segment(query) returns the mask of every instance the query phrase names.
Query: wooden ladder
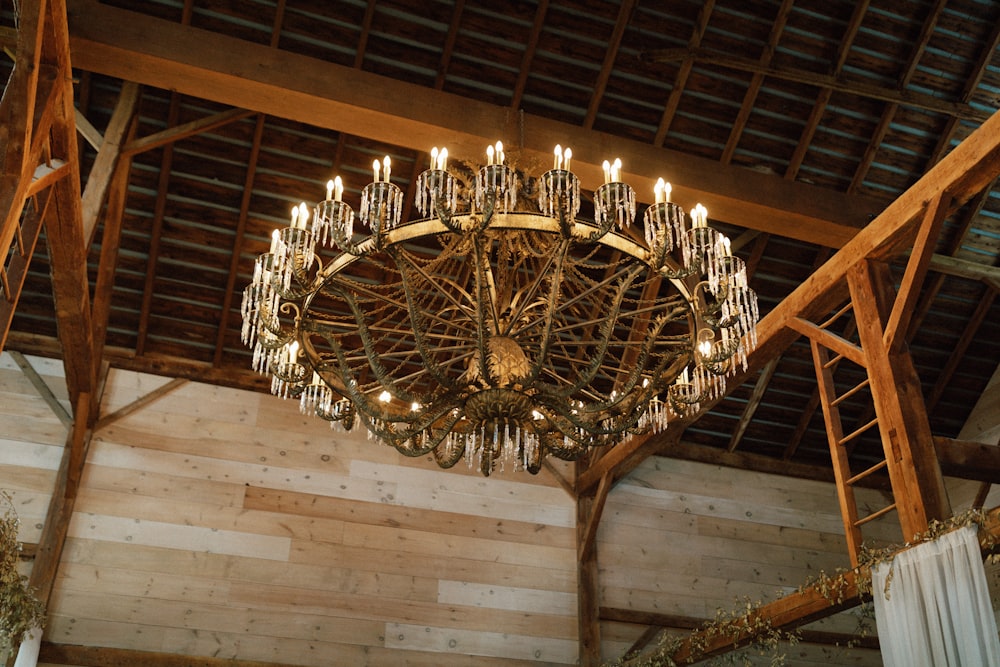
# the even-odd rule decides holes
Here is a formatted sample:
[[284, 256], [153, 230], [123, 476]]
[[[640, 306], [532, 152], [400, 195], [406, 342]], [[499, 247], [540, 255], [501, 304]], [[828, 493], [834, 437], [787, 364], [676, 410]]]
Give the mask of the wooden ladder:
[[[853, 443], [862, 435], [878, 424], [877, 416], [849, 433], [845, 433], [841, 413], [841, 404], [870, 386], [870, 378], [861, 348], [829, 331], [829, 326], [853, 308], [849, 304], [816, 328], [828, 333], [810, 337], [812, 354], [817, 377], [818, 388], [831, 454], [840, 505], [852, 566], [858, 566], [861, 546], [863, 540], [861, 526], [875, 520], [896, 509], [896, 502], [863, 516], [859, 514], [854, 488], [860, 481], [886, 468], [889, 462], [884, 458], [861, 472], [852, 473], [849, 456]], [[864, 379], [843, 393], [838, 394], [834, 381], [834, 373], [838, 365], [845, 359], [855, 363], [865, 371]]]

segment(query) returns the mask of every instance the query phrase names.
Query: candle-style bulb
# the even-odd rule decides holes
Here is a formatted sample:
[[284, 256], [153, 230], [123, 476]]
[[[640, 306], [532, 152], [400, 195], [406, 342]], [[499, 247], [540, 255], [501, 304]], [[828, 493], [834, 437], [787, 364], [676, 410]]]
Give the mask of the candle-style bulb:
[[568, 147], [564, 149], [563, 158], [564, 156], [563, 169], [569, 172], [570, 168], [570, 162], [572, 155], [572, 150]]
[[297, 228], [297, 221], [299, 213], [299, 209], [298, 206], [293, 206], [291, 210], [291, 219], [290, 228]]
[[486, 150], [487, 158], [487, 165], [494, 165], [494, 148], [492, 145], [488, 145]]
[[611, 182], [611, 165], [606, 159], [602, 164], [602, 168], [604, 176], [604, 183], [607, 183]]
[[611, 167], [612, 180], [615, 182], [619, 182], [621, 177], [621, 170], [622, 164], [620, 158], [616, 158], [614, 162]]
[[334, 199], [337, 201], [341, 201], [343, 192], [343, 184], [342, 180], [340, 176], [336, 176], [333, 183], [334, 185]]
[[553, 169], [561, 169], [562, 151], [562, 147], [557, 143], [554, 150], [554, 160]]
[[663, 203], [663, 192], [665, 183], [662, 178], [658, 178], [658, 179], [654, 186], [654, 202], [657, 204]]
[[271, 243], [270, 248], [270, 254], [275, 254], [278, 248], [279, 238], [279, 231], [275, 228], [272, 233]]
[[498, 140], [495, 145], [496, 157], [496, 164], [500, 165], [504, 164], [504, 157], [503, 146], [502, 142]]
[[388, 155], [383, 158], [383, 180], [387, 182], [390, 180], [391, 162], [390, 158]]
[[439, 164], [438, 168], [441, 170], [446, 170], [447, 164], [448, 152], [447, 148], [442, 148], [439, 155]]
[[373, 182], [378, 182], [379, 180], [381, 165], [380, 161], [376, 159], [373, 162]]
[[326, 199], [330, 201], [333, 197], [334, 185], [334, 180], [328, 180], [326, 188]]
[[439, 152], [436, 146], [432, 148], [430, 155], [431, 157], [430, 165], [431, 169], [438, 169], [438, 158]]
[[309, 212], [306, 205], [303, 201], [299, 206], [298, 224], [300, 229], [306, 229], [306, 225], [309, 217]]

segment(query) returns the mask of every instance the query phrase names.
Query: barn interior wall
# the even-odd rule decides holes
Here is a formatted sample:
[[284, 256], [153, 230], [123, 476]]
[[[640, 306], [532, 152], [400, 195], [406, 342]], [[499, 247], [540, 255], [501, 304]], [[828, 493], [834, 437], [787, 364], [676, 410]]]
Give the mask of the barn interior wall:
[[[46, 641], [308, 665], [348, 664], [466, 665], [471, 654], [479, 665], [557, 665], [577, 662], [575, 503], [546, 470], [535, 477], [507, 472], [486, 480], [460, 462], [454, 471], [440, 471], [429, 460], [410, 460], [358, 433], [336, 434], [316, 418], [301, 416], [294, 402], [260, 394], [189, 382], [142, 408], [96, 429], [51, 604]], [[848, 563], [834, 485], [653, 456], [610, 492], [597, 536], [601, 606], [703, 619], [750, 601], [773, 599]], [[11, 492], [25, 542], [37, 543], [68, 430], [7, 352], [0, 356], [0, 487]], [[169, 381], [165, 378], [112, 369], [100, 412], [106, 418]], [[880, 664], [876, 651], [804, 644], [793, 648], [801, 664]], [[619, 657], [646, 627], [618, 622], [602, 623], [604, 658]], [[28, 356], [28, 361], [66, 407], [61, 362]], [[854, 633], [859, 618], [847, 613], [815, 626], [831, 632]], [[872, 527], [873, 540], [896, 540], [891, 522]], [[870, 491], [873, 506], [883, 504], [878, 492]]]

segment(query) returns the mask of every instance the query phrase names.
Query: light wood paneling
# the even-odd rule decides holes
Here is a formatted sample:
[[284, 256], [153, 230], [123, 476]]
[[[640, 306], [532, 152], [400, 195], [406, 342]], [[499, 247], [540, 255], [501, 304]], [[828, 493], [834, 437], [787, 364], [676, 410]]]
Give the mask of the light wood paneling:
[[[343, 435], [299, 414], [295, 402], [189, 382], [96, 430], [56, 584], [46, 641], [303, 665], [482, 665], [499, 667], [575, 664], [577, 657], [577, 583], [574, 502], [550, 475], [499, 475], [486, 480], [460, 463], [454, 471], [439, 471], [425, 458], [409, 459], [359, 433]], [[597, 534], [600, 606], [706, 618], [744, 598], [772, 597], [847, 561], [833, 486], [653, 457], [610, 492]], [[38, 393], [9, 364], [0, 366], [0, 394], [41, 424], [19, 428], [23, 419], [0, 407], [0, 487], [12, 490], [26, 540], [38, 536], [66, 432]], [[164, 384], [163, 378], [114, 370], [109, 376], [103, 414], [124, 408]], [[619, 656], [645, 628], [610, 622], [602, 633], [605, 658]], [[794, 648], [795, 664], [873, 664], [853, 654], [837, 658], [828, 647]], [[822, 629], [852, 632], [854, 619], [842, 615], [824, 622]]]

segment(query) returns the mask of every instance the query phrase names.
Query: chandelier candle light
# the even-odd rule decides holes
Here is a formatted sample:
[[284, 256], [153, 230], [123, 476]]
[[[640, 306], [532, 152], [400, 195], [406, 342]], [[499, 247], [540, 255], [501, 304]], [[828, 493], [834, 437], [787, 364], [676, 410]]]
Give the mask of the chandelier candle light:
[[[631, 232], [636, 213], [636, 192], [622, 180], [621, 160], [603, 163], [604, 182], [593, 194], [593, 221], [580, 218], [581, 182], [569, 168], [573, 152], [556, 145], [552, 168], [536, 179], [522, 177], [508, 164], [502, 143], [486, 149], [486, 163], [467, 184], [448, 170], [448, 149], [432, 149], [429, 167], [415, 180], [417, 220], [402, 223], [403, 191], [391, 181], [390, 157], [373, 163], [373, 181], [363, 188], [358, 215], [343, 199], [344, 185], [339, 176], [327, 184], [326, 198], [311, 213], [304, 203], [293, 209], [290, 226], [274, 232], [269, 252], [258, 257], [242, 303], [243, 340], [253, 351], [253, 368], [271, 376], [273, 394], [298, 398], [301, 408], [348, 430], [360, 421], [373, 437], [409, 456], [431, 455], [441, 467], [450, 467], [464, 458], [487, 476], [500, 467], [538, 472], [547, 455], [573, 461], [592, 448], [613, 445], [637, 433], [663, 430], [672, 418], [695, 415], [703, 402], [721, 396], [726, 380], [756, 344], [757, 302], [741, 259], [732, 255], [728, 238], [707, 225], [707, 211], [699, 204], [688, 216], [671, 198], [671, 186], [660, 178], [642, 218], [643, 235]], [[354, 232], [355, 216], [365, 232]]]

